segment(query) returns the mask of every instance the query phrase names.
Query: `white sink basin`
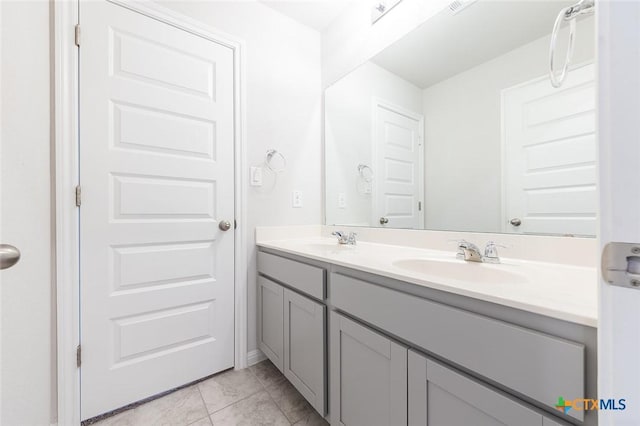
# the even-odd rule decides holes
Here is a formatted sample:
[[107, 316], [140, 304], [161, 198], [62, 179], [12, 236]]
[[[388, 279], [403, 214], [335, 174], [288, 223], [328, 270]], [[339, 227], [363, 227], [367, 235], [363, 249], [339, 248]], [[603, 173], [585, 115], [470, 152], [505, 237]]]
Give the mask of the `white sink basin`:
[[514, 267], [497, 264], [490, 264], [474, 262], [466, 262], [461, 260], [427, 259], [404, 259], [392, 262], [395, 267], [409, 271], [446, 279], [450, 279], [481, 283], [508, 284], [526, 283], [528, 281], [523, 275], [506, 269]]

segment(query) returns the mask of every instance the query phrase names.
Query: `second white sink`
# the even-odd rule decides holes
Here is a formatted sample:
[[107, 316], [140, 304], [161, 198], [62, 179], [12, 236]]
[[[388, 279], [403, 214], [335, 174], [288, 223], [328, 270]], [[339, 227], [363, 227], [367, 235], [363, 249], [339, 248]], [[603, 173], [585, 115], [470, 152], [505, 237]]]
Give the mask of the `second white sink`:
[[431, 276], [447, 279], [461, 280], [471, 282], [476, 282], [500, 284], [509, 284], [526, 283], [528, 280], [521, 274], [507, 270], [508, 266], [504, 265], [473, 262], [467, 262], [456, 259], [449, 260], [441, 259], [423, 259], [405, 259], [394, 261], [393, 266], [407, 271], [420, 273]]

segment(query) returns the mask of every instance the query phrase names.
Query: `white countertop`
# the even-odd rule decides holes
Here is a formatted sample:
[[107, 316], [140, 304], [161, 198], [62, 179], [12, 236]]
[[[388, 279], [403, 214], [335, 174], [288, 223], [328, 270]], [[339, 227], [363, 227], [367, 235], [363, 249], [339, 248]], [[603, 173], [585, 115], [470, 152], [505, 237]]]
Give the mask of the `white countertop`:
[[[258, 241], [257, 246], [276, 250], [399, 280], [435, 289], [465, 296], [592, 327], [597, 327], [597, 268], [506, 258], [502, 258], [499, 265], [472, 263], [455, 259], [455, 251], [443, 251], [366, 242], [360, 242], [355, 246], [341, 246], [332, 238], [311, 237], [307, 238]], [[405, 259], [430, 259], [447, 263], [460, 262], [460, 268], [491, 268], [514, 273], [523, 278], [513, 282], [481, 282], [431, 275], [428, 270], [412, 271], [396, 266], [394, 262]]]

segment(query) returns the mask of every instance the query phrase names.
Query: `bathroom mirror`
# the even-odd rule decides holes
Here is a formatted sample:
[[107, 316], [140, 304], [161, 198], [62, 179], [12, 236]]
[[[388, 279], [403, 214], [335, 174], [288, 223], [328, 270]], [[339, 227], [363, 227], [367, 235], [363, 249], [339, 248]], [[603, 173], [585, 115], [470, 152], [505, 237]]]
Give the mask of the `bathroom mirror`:
[[[563, 1], [461, 1], [453, 4], [325, 90], [326, 223], [332, 225], [587, 236], [595, 235], [597, 221], [594, 57], [595, 44], [593, 15], [577, 21], [573, 59], [568, 77], [560, 88], [553, 88], [549, 79], [549, 50], [552, 27], [560, 10], [571, 3]], [[556, 58], [562, 64], [568, 44], [568, 32], [565, 25], [558, 39]]]

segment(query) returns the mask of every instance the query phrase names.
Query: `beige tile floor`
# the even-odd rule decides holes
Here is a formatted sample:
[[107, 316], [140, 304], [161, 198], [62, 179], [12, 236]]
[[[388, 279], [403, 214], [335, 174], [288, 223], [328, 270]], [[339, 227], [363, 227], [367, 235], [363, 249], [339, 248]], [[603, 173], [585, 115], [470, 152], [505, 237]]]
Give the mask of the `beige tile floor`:
[[136, 426], [143, 425], [192, 426], [219, 425], [223, 426], [240, 425], [274, 425], [319, 426], [327, 424], [268, 359], [245, 370], [223, 372], [206, 380], [100, 421], [93, 424], [100, 426]]

